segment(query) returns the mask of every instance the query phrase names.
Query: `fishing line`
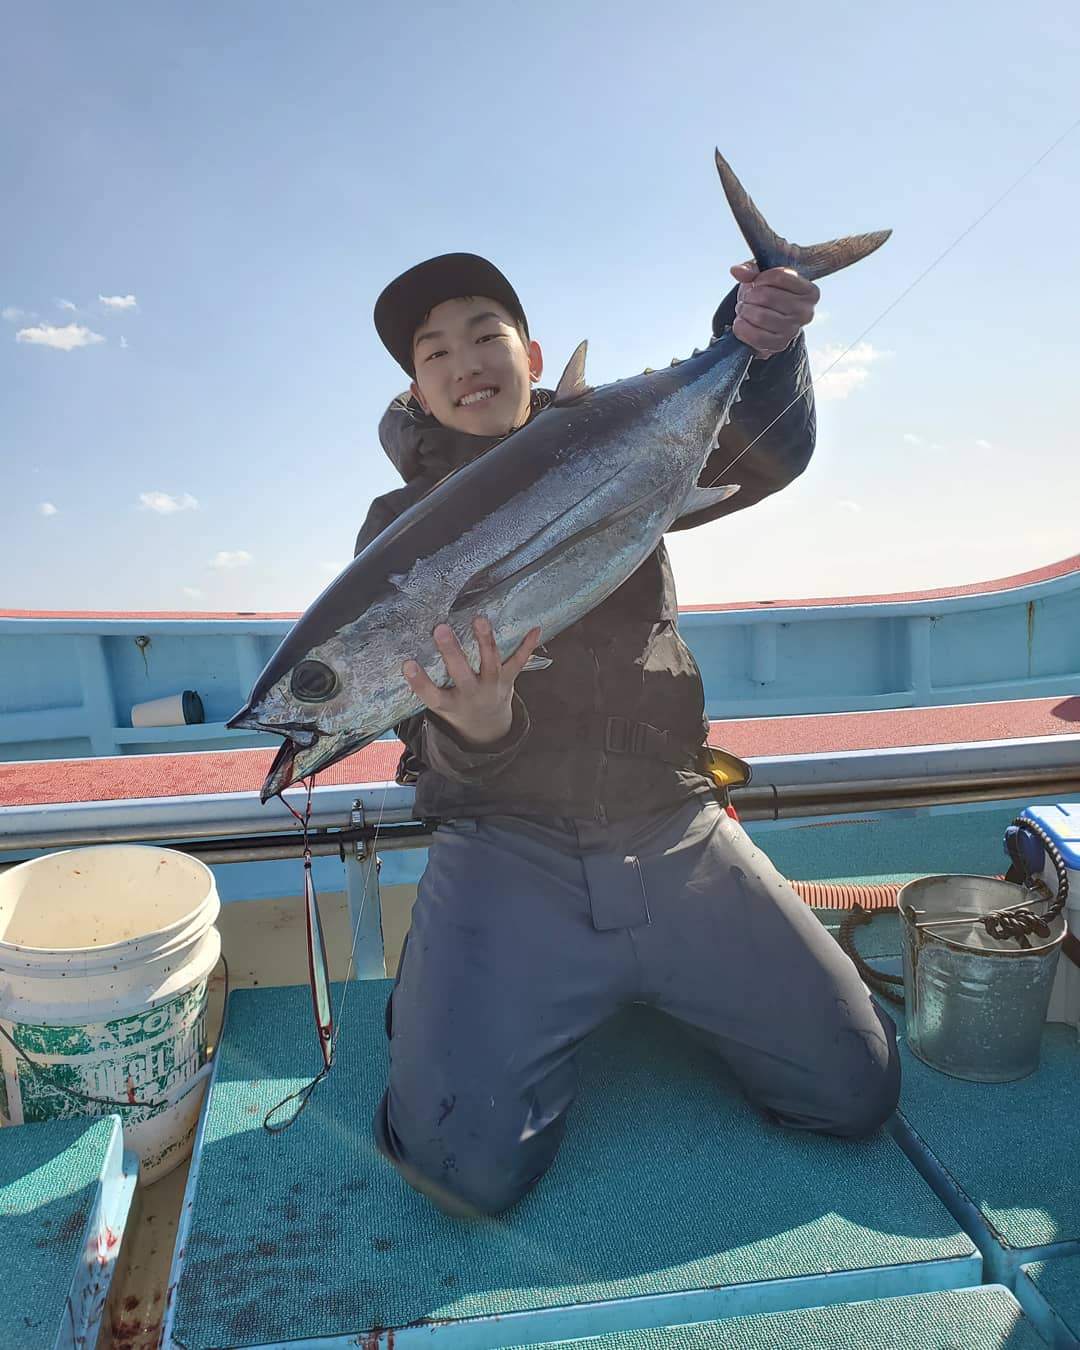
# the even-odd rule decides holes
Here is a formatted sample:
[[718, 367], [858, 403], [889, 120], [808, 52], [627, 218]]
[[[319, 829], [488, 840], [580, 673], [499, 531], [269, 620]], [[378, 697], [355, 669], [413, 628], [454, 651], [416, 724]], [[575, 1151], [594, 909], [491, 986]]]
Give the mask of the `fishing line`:
[[[329, 1055], [321, 1071], [304, 1087], [288, 1095], [267, 1112], [263, 1124], [268, 1133], [281, 1134], [293, 1124], [305, 1108], [315, 1089], [328, 1075], [335, 1062], [337, 1046], [344, 1031], [344, 1010], [355, 961], [355, 953], [373, 871], [377, 866], [376, 844], [390, 783], [386, 781], [369, 853], [369, 865], [363, 881], [363, 891], [355, 928], [352, 933], [347, 970], [336, 1019], [333, 1015], [331, 1002], [330, 1032], [331, 1036]], [[302, 816], [287, 802], [282, 792], [278, 794], [281, 801], [303, 828], [303, 852], [305, 875], [305, 901], [319, 908], [311, 872], [312, 861], [309, 837], [312, 796], [315, 779], [314, 774], [308, 779], [306, 806]], [[271, 1124], [271, 1119], [293, 1100], [299, 1102], [292, 1114], [279, 1124]], [[330, 986], [329, 967], [323, 943], [322, 957], [323, 973], [328, 990]], [[315, 952], [310, 929], [308, 930], [309, 961], [313, 970], [315, 960]], [[313, 1000], [315, 996], [315, 979], [310, 969]], [[321, 1039], [322, 1033], [316, 1005], [315, 1016]]]
[[[1080, 125], [1079, 117], [1041, 153], [1029, 166], [896, 297], [817, 377], [820, 382], [831, 371], [941, 262], [964, 239], [972, 232]], [[716, 475], [706, 487], [715, 486], [743, 456], [792, 408], [799, 402], [813, 386], [812, 377], [807, 383], [768, 425]]]
[[385, 808], [385, 804], [391, 783], [389, 778], [384, 785], [384, 789], [369, 849], [367, 874], [364, 879], [363, 892], [350, 947], [348, 965], [339, 1008], [338, 1027], [339, 1034], [344, 1030], [344, 1009], [355, 961], [355, 952], [373, 873], [378, 870], [377, 847], [378, 833]]
[[[315, 776], [312, 775], [307, 784], [307, 794], [304, 815], [297, 812], [285, 798], [282, 790], [277, 794], [282, 803], [300, 824], [303, 832], [304, 896], [307, 911], [309, 974], [313, 1003], [316, 999], [314, 970], [315, 950], [311, 925], [311, 905], [318, 913], [318, 904], [312, 876], [312, 859], [309, 836], [312, 798]], [[331, 1050], [322, 1070], [303, 1088], [287, 1096], [270, 1109], [264, 1117], [263, 1126], [268, 1133], [277, 1134], [289, 1128], [304, 1110], [316, 1087], [326, 1077], [333, 1062], [333, 1018], [331, 1010]], [[292, 1101], [300, 1102], [292, 1114], [278, 1125], [271, 1125], [272, 1118]], [[322, 1033], [316, 1003], [315, 1016], [321, 1042]], [[324, 948], [322, 953], [325, 978], [329, 984]]]

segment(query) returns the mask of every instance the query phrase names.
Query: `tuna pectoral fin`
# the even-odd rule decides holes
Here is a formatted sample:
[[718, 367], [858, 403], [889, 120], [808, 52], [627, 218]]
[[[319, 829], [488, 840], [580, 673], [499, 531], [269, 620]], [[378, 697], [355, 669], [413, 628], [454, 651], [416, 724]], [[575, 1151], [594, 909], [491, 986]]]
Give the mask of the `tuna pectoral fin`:
[[814, 280], [838, 271], [860, 260], [881, 246], [890, 236], [891, 230], [846, 237], [811, 246], [793, 244], [775, 233], [765, 220], [722, 155], [716, 150], [716, 163], [726, 197], [741, 231], [761, 270], [776, 267], [790, 267], [805, 279]]
[[503, 592], [519, 584], [531, 575], [551, 568], [565, 554], [587, 539], [610, 528], [641, 509], [668, 490], [665, 484], [660, 484], [649, 493], [595, 519], [581, 529], [566, 533], [570, 512], [562, 513], [531, 538], [504, 558], [473, 575], [465, 584], [450, 608], [451, 617], [481, 609], [496, 588]]
[[740, 490], [741, 484], [727, 484], [716, 487], [704, 489], [695, 487], [689, 494], [679, 510], [676, 520], [707, 510], [723, 502]]

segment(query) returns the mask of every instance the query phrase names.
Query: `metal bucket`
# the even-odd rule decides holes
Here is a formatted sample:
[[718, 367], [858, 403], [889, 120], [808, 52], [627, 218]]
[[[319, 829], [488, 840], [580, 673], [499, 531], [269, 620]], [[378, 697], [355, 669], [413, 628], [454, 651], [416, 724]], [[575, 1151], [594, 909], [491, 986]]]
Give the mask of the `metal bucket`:
[[[972, 1081], [1007, 1082], [1027, 1076], [1038, 1067], [1040, 1042], [1061, 947], [1068, 925], [1059, 905], [1048, 895], [1043, 897], [1019, 885], [982, 876], [948, 875], [927, 877], [906, 884], [896, 899], [903, 923], [903, 960], [908, 1043], [913, 1053], [930, 1066], [951, 1076]], [[1048, 935], [992, 936], [985, 923], [987, 915], [1014, 912], [1023, 907], [1044, 919]]]

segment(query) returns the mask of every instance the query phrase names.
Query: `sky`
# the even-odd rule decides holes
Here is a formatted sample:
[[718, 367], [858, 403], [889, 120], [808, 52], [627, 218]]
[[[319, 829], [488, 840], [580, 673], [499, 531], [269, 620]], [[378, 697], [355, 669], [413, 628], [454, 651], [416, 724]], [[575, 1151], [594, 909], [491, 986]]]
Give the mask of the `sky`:
[[1073, 0], [967, 4], [774, 3], [756, 10], [715, 0], [689, 0], [669, 11], [652, 3], [381, 3], [118, 4], [14, 6], [0, 58], [0, 182], [0, 447], [1, 609], [302, 611], [347, 562], [371, 498], [400, 484], [375, 432], [381, 412], [406, 381], [373, 332], [371, 309], [385, 282], [423, 257], [459, 249], [488, 255], [516, 284], [553, 385], [577, 343], [588, 337], [591, 384], [634, 374], [705, 344], [711, 315], [747, 252], [726, 206], [711, 158], [718, 145], [776, 230], [802, 243], [890, 226], [895, 234], [878, 254], [822, 284], [821, 306], [806, 336], [818, 372], [852, 349], [817, 385], [819, 442], [807, 473], [769, 502], [668, 540], [683, 604], [877, 593], [953, 585], [1012, 574], [1080, 553], [1080, 455], [1074, 430], [1080, 291], [1073, 250], [1080, 210], [1080, 127], [1072, 132], [905, 296], [904, 291], [1080, 118], [1080, 31]]

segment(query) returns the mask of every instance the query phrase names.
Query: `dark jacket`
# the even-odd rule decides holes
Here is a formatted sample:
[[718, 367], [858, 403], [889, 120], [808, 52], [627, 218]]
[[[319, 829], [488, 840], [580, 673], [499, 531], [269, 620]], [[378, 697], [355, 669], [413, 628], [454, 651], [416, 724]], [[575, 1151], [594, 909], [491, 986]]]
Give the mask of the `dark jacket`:
[[[499, 814], [606, 820], [674, 805], [683, 798], [712, 790], [693, 762], [708, 730], [700, 672], [678, 631], [676, 589], [663, 542], [632, 576], [592, 612], [543, 645], [552, 666], [517, 677], [511, 732], [498, 744], [477, 751], [461, 745], [447, 724], [431, 713], [418, 714], [394, 728], [407, 745], [398, 776], [416, 774], [416, 814], [439, 818]], [[738, 401], [699, 482], [709, 486], [759, 433], [764, 433], [730, 475], [742, 489], [723, 504], [680, 520], [672, 529], [684, 529], [750, 506], [786, 485], [806, 468], [815, 444], [814, 406], [802, 337], [784, 353], [752, 364]], [[357, 553], [445, 476], [490, 448], [496, 441], [444, 428], [405, 394], [394, 400], [379, 424], [380, 440], [407, 485], [374, 500], [356, 542]], [[717, 310], [712, 326], [717, 334], [734, 321], [734, 291]], [[551, 399], [545, 391], [535, 391], [534, 413]], [[765, 429], [794, 398], [797, 403], [773, 426]]]

